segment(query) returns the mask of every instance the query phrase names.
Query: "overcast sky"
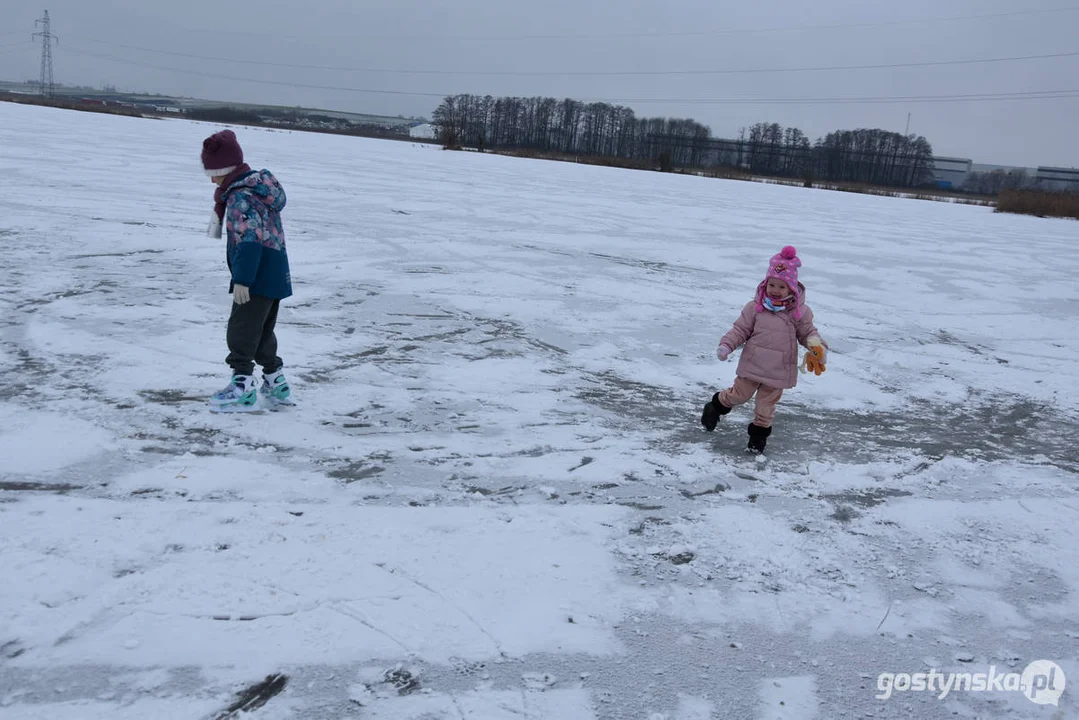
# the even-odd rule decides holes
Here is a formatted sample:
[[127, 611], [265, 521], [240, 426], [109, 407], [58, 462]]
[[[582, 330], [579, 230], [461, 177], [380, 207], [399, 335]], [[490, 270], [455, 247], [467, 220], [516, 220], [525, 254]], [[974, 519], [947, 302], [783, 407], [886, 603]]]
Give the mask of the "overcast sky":
[[[442, 95], [460, 93], [623, 100], [641, 116], [691, 117], [709, 126], [717, 137], [735, 137], [740, 128], [761, 120], [799, 127], [813, 139], [838, 128], [879, 127], [902, 132], [911, 112], [910, 131], [928, 137], [937, 155], [968, 157], [984, 163], [1079, 166], [1079, 147], [1074, 133], [1079, 107], [1079, 56], [1004, 62], [897, 68], [736, 74], [580, 74], [792, 68], [932, 62], [1079, 52], [1079, 0], [813, 0], [637, 0], [392, 0], [261, 0], [257, 2], [114, 0], [42, 0], [42, 4], [0, 0], [0, 79], [21, 80], [40, 76], [40, 48], [26, 41], [46, 7], [59, 40], [54, 59], [55, 81], [235, 101], [316, 107], [393, 115], [430, 115]], [[970, 102], [806, 103], [688, 103], [684, 100], [780, 100], [1025, 93], [1047, 90], [1076, 90], [1070, 98]], [[267, 67], [260, 62], [374, 69], [378, 72]], [[438, 71], [425, 74], [388, 73], [384, 70]], [[369, 94], [358, 89], [418, 94]], [[292, 87], [313, 84], [336, 89]]]

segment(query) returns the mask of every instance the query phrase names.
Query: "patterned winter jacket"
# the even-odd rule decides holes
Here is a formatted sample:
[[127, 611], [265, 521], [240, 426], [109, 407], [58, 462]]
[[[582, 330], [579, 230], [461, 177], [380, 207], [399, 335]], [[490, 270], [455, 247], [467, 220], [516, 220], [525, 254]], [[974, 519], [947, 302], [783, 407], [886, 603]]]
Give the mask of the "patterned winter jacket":
[[280, 213], [286, 203], [285, 192], [275, 177], [266, 169], [246, 174], [234, 181], [226, 190], [225, 226], [227, 239], [226, 252], [227, 261], [232, 277], [230, 292], [235, 284], [246, 285], [252, 294], [277, 299], [288, 298], [292, 293], [290, 271]]
[[811, 308], [804, 304], [805, 287], [799, 282], [799, 303], [802, 317], [796, 319], [791, 311], [774, 312], [769, 310], [757, 311], [755, 299], [747, 304], [729, 332], [722, 337], [721, 344], [733, 350], [744, 344], [737, 370], [737, 375], [776, 389], [790, 389], [797, 385], [799, 357], [798, 344], [805, 346], [810, 338], [820, 339]]

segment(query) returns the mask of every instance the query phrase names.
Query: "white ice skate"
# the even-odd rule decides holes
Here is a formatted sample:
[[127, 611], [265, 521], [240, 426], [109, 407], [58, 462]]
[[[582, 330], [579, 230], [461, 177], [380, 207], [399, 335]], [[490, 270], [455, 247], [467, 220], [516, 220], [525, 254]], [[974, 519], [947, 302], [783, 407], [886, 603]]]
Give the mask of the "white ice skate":
[[242, 412], [255, 412], [262, 409], [254, 378], [249, 375], [234, 375], [229, 385], [210, 397], [210, 411], [223, 413]]

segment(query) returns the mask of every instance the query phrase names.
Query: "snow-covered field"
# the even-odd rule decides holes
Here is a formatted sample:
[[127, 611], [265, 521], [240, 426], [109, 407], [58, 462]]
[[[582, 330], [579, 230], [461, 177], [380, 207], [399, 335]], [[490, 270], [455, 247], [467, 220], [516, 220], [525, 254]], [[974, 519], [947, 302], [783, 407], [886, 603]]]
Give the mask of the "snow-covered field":
[[[216, 127], [180, 121], [137, 120], [0, 103], [0, 717], [9, 720], [232, 718], [253, 684], [252, 719], [597, 719], [1064, 718], [1079, 714], [1079, 396], [1075, 222], [993, 214], [989, 209], [442, 151], [426, 145], [238, 128], [249, 162], [273, 169], [289, 194], [284, 219], [297, 294], [282, 307], [279, 342], [300, 406], [289, 412], [220, 417], [206, 412], [205, 397], [226, 383], [224, 328], [230, 301], [222, 242], [204, 236], [212, 188], [197, 162], [201, 139]], [[768, 256], [794, 243], [819, 327], [834, 349], [826, 375], [805, 379], [781, 401], [765, 467], [743, 456], [749, 409], [740, 408], [709, 435], [698, 424], [701, 403], [732, 380], [735, 364], [716, 362], [713, 349], [763, 275]], [[1018, 672], [1039, 659], [1055, 661], [1071, 682], [1056, 706], [1035, 704], [1018, 692], [896, 692], [878, 700], [880, 673]]]

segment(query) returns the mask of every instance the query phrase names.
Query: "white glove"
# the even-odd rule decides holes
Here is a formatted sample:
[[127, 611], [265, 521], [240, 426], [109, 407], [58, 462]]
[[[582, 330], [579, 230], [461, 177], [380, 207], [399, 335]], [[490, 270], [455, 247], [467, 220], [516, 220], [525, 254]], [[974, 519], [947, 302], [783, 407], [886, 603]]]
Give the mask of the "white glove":
[[222, 224], [215, 211], [211, 211], [211, 219], [207, 231], [208, 236], [212, 238], [222, 238]]
[[724, 345], [719, 345], [717, 349], [716, 354], [717, 358], [721, 361], [726, 361], [732, 351], [731, 349]]
[[219, 220], [214, 210], [210, 210], [209, 215], [209, 225], [206, 229], [206, 234], [212, 237], [221, 237], [221, 220]]
[[249, 288], [246, 286], [238, 284], [234, 284], [233, 297], [234, 303], [238, 305], [242, 305], [246, 303], [250, 300], [250, 295]]

